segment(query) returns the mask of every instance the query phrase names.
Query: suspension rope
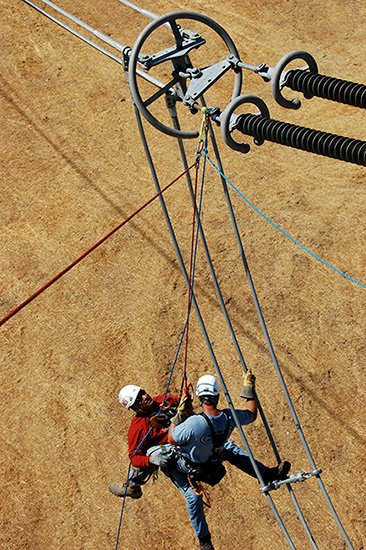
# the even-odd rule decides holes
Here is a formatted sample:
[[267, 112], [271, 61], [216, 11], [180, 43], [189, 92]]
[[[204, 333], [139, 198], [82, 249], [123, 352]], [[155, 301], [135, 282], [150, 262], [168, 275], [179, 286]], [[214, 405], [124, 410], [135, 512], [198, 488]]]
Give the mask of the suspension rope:
[[[170, 373], [163, 399], [163, 401], [158, 412], [157, 417], [162, 413], [162, 405], [165, 403], [172, 378], [177, 362], [179, 354], [183, 341], [185, 335], [188, 328], [192, 304], [192, 296], [194, 280], [199, 230], [203, 195], [203, 187], [204, 171], [203, 169], [199, 206], [197, 213], [197, 228], [195, 238], [194, 237], [194, 225], [193, 223], [192, 236], [192, 245], [191, 264], [189, 284], [189, 293], [190, 297], [188, 305], [188, 309], [185, 322], [175, 356]], [[119, 540], [125, 504], [127, 485], [132, 464], [130, 460], [127, 476], [125, 489], [117, 534], [115, 550], [118, 549]], [[196, 181], [198, 178], [197, 174], [199, 166], [200, 151], [202, 151], [202, 146], [197, 150], [196, 163], [191, 165], [192, 168], [196, 164]], [[142, 444], [145, 440], [153, 427], [152, 425], [134, 452], [131, 458], [133, 458]], [[186, 381], [186, 364], [185, 362], [183, 379]], [[184, 388], [188, 390], [187, 383]], [[194, 221], [196, 217], [194, 214]], [[182, 394], [183, 385], [181, 391]]]
[[[210, 124], [210, 134], [213, 141], [217, 160], [220, 169], [221, 177], [232, 222], [248, 281], [261, 325], [274, 365], [294, 421], [304, 448], [314, 471], [317, 469], [309, 447], [306, 440], [286, 385], [273, 348], [256, 293], [244, 251], [232, 206], [230, 197], [226, 183], [227, 179], [224, 174], [222, 165], [212, 126]], [[331, 501], [319, 473], [316, 477], [321, 490], [336, 523], [349, 549], [353, 550], [352, 544], [348, 537]], [[317, 548], [294, 495], [290, 485], [288, 485], [295, 507], [311, 542], [314, 548]]]
[[331, 264], [327, 262], [303, 245], [293, 237], [281, 228], [276, 224], [249, 201], [235, 186], [224, 174], [216, 165], [208, 155], [207, 150], [203, 149], [204, 154], [213, 167], [226, 181], [234, 190], [237, 194], [241, 196], [248, 205], [268, 222], [285, 236], [309, 254], [322, 263], [329, 267], [336, 272], [349, 280], [366, 289], [366, 285], [348, 275], [335, 267]]
[[[271, 346], [271, 344], [257, 297], [247, 261], [245, 255], [231, 201], [225, 179], [221, 177], [222, 185], [234, 231], [242, 260], [254, 301], [268, 345]], [[286, 486], [298, 515], [310, 542], [315, 550], [319, 550], [314, 540], [291, 485], [287, 484]], [[281, 459], [269, 425], [258, 397], [257, 397], [258, 409], [269, 440], [278, 463], [280, 463]], [[247, 368], [245, 364], [243, 356], [235, 335], [225, 304], [221, 298], [220, 302], [231, 335], [244, 371], [247, 372]], [[219, 151], [212, 124], [210, 124], [210, 135], [218, 165], [223, 173], [223, 168]]]
[[[247, 368], [243, 357], [227, 312], [224, 300], [223, 300], [209, 253], [202, 226], [201, 225], [200, 230], [201, 240], [203, 244], [207, 259], [211, 272], [212, 278], [214, 282], [217, 294], [229, 328], [232, 337], [245, 372]], [[286, 485], [292, 499], [296, 510], [314, 550], [318, 548], [314, 540], [301, 510], [291, 485]], [[259, 402], [259, 408], [261, 416], [276, 457], [279, 463], [281, 460], [262, 408]], [[292, 543], [288, 536], [282, 521], [275, 508], [273, 503], [270, 502], [272, 509], [290, 547]], [[210, 136], [212, 140], [219, 165], [221, 166], [221, 163], [215, 138], [210, 123]], [[178, 140], [180, 145], [181, 153], [184, 167], [187, 163], [182, 139]], [[179, 130], [179, 124], [175, 113], [171, 109], [171, 115], [174, 127]], [[189, 172], [186, 176], [190, 190], [191, 196], [193, 198], [193, 188], [190, 179]], [[226, 188], [227, 201], [230, 201]], [[249, 454], [245, 441], [243, 440], [248, 454]], [[233, 212], [231, 211], [235, 223], [235, 218]], [[221, 385], [225, 389], [220, 378]], [[241, 254], [245, 255], [243, 249]], [[247, 265], [247, 275], [249, 270]], [[208, 117], [211, 113], [207, 112]], [[255, 465], [253, 464], [254, 470]]]
[[[207, 145], [207, 121], [204, 110], [199, 141], [197, 148], [196, 155], [195, 180], [195, 184], [193, 200], [193, 215], [192, 226], [191, 249], [189, 280], [188, 305], [187, 324], [185, 346], [184, 364], [181, 394], [183, 390], [187, 393], [187, 370], [188, 352], [189, 330], [189, 313], [191, 309], [192, 302], [193, 280], [193, 274], [196, 260], [198, 236], [200, 228], [200, 218], [202, 206], [203, 190], [203, 186], [205, 173], [206, 159], [204, 156], [204, 162], [201, 181], [201, 189], [199, 210], [197, 211], [196, 203], [198, 183], [199, 163], [203, 147]], [[196, 240], [195, 237], [195, 229], [196, 213], [197, 215], [197, 227]]]
[[[192, 274], [193, 270], [193, 264], [194, 248], [195, 238], [194, 240], [195, 232], [196, 208], [193, 208], [192, 232], [191, 241], [191, 252], [190, 261], [189, 282], [188, 296], [187, 317], [187, 322], [185, 342], [185, 350], [184, 359], [183, 376], [182, 383], [181, 392], [187, 389], [187, 368], [188, 352], [189, 330], [189, 313], [191, 309], [191, 302], [192, 304], [191, 296], [193, 288]], [[197, 192], [198, 182], [198, 172], [199, 168], [198, 163], [196, 164], [195, 175], [194, 203], [196, 203]]]
[[[216, 357], [194, 293], [192, 291], [192, 301], [204, 339], [206, 344], [219, 381], [229, 406], [234, 421], [244, 445], [246, 451], [253, 467], [254, 471], [262, 486], [264, 486], [263, 479], [256, 463], [252, 452], [240, 423]], [[160, 196], [159, 200], [162, 208], [164, 217], [168, 227], [172, 240], [180, 267], [187, 286], [189, 288], [189, 278], [170, 218], [163, 196]], [[151, 172], [156, 188], [160, 189], [159, 181], [148, 145], [142, 123], [141, 115], [136, 106], [134, 106], [139, 128], [140, 134]], [[286, 528], [269, 492], [266, 492], [265, 495], [276, 519], [291, 550], [296, 550], [296, 549]], [[174, 117], [174, 124], [179, 127], [179, 123], [175, 114]], [[178, 138], [181, 149], [184, 149], [182, 140]]]
[[[227, 324], [236, 349], [244, 371], [247, 372], [247, 367], [238, 342], [223, 298], [221, 292], [217, 279], [208, 248], [202, 225], [200, 226], [200, 234], [206, 257], [219, 301]], [[287, 484], [287, 488], [291, 495], [295, 507], [309, 539], [312, 543], [314, 550], [318, 548], [314, 541], [293, 491], [291, 486]], [[280, 463], [281, 459], [269, 426], [260, 403], [258, 399], [258, 406], [262, 420], [264, 425], [278, 463]], [[211, 124], [208, 124], [211, 138], [219, 164], [221, 165], [216, 142], [212, 129]], [[182, 139], [180, 141], [181, 154], [184, 166], [188, 166]], [[193, 188], [189, 172], [186, 176], [190, 191], [193, 198]], [[175, 118], [173, 111], [172, 114], [172, 120], [175, 128], [179, 129], [179, 125]], [[207, 117], [210, 115], [210, 110], [206, 109]], [[278, 517], [281, 528], [282, 519]], [[203, 161], [206, 161], [205, 156]], [[223, 184], [226, 182], [223, 179]]]
[[0, 327], [4, 324], [12, 317], [48, 288], [65, 274], [69, 271], [88, 255], [98, 247], [128, 222], [132, 219], [146, 207], [153, 202], [156, 198], [160, 196], [176, 182], [196, 165], [197, 161], [195, 162], [174, 179], [139, 208], [132, 214], [85, 252], [59, 273], [13, 310], [0, 321]]
[[[289, 490], [293, 503], [310, 541], [314, 549], [318, 549], [297, 501], [291, 485], [287, 485], [287, 489]], [[352, 548], [351, 544], [348, 538], [329, 498], [321, 479], [317, 476], [321, 489], [329, 507], [349, 547]], [[301, 428], [295, 412], [293, 409], [291, 401], [284, 382], [282, 374], [279, 369], [278, 363], [276, 363], [280, 380], [285, 392], [290, 400], [289, 404], [297, 427], [301, 436], [303, 436]], [[282, 520], [278, 514], [272, 502], [270, 502], [272, 509], [290, 547], [293, 548], [292, 542], [287, 533], [283, 524]], [[242, 247], [239, 234], [238, 234], [242, 256], [246, 270], [248, 279], [250, 283], [252, 282], [249, 270]], [[213, 360], [216, 371], [227, 398], [230, 407], [230, 402], [227, 395], [227, 391], [222, 379], [220, 377], [220, 373], [217, 369], [217, 365], [214, 360]], [[221, 165], [216, 142], [214, 141], [214, 137], [211, 126], [210, 127], [211, 136], [214, 142], [216, 157], [217, 155], [219, 165]], [[237, 426], [242, 437], [244, 444], [249, 456], [252, 456], [247, 447], [247, 443], [245, 439], [245, 435], [240, 430], [239, 426]], [[235, 218], [231, 207], [230, 212], [232, 216], [234, 224], [237, 230]], [[185, 163], [184, 149], [182, 145], [181, 149], [183, 161]], [[226, 188], [227, 199], [230, 206], [230, 199]], [[177, 120], [174, 125], [176, 128], [180, 128]], [[205, 337], [205, 328], [202, 322], [202, 328]], [[201, 230], [201, 237], [204, 242], [202, 227]], [[254, 291], [253, 296], [256, 298], [254, 286], [252, 291]], [[306, 449], [310, 452], [305, 441], [305, 449]], [[189, 173], [185, 176], [189, 181]], [[264, 325], [264, 319], [260, 320]], [[223, 179], [223, 183], [225, 183], [225, 179]], [[269, 338], [268, 334], [264, 334]], [[214, 273], [213, 268], [211, 273]], [[273, 351], [271, 348], [271, 354]], [[235, 341], [234, 333], [233, 336]], [[218, 290], [220, 292], [219, 287]], [[259, 303], [258, 306], [260, 308]]]

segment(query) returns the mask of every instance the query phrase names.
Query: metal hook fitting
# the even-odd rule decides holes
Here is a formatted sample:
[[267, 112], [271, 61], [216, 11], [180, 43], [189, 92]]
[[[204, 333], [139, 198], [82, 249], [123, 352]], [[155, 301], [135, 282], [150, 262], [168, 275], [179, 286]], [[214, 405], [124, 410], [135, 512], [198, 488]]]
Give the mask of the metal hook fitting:
[[[252, 94], [247, 94], [238, 97], [228, 104], [228, 105], [220, 117], [221, 134], [226, 144], [234, 150], [244, 153], [248, 153], [250, 149], [250, 145], [246, 143], [238, 143], [231, 137], [231, 133], [235, 128], [240, 115], [233, 115], [236, 108], [240, 105], [247, 103], [256, 105], [260, 110], [260, 114], [264, 117], [269, 118], [270, 116], [268, 108], [262, 99]], [[264, 141], [255, 139], [254, 141], [256, 145], [261, 145]]]
[[[295, 50], [284, 55], [279, 61], [271, 72], [271, 86], [272, 94], [277, 103], [286, 108], [297, 109], [302, 105], [299, 99], [288, 100], [283, 97], [281, 93], [282, 88], [286, 85], [286, 73], [284, 70], [288, 63], [296, 59], [303, 59], [307, 64], [311, 72], [318, 73], [318, 68], [315, 59], [307, 52], [300, 50]], [[309, 99], [313, 96], [303, 94]]]

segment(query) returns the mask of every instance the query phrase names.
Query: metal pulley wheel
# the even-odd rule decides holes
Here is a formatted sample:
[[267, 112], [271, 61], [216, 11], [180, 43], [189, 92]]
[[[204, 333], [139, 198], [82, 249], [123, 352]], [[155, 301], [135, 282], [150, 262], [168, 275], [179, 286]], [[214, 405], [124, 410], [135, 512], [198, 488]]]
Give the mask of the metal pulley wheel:
[[[154, 20], [145, 28], [137, 39], [131, 52], [128, 68], [130, 90], [133, 101], [141, 113], [149, 123], [162, 132], [171, 136], [182, 138], [197, 138], [199, 132], [182, 130], [171, 127], [164, 123], [155, 115], [151, 111], [152, 104], [162, 97], [169, 98], [171, 103], [181, 102], [194, 113], [199, 106], [196, 101], [229, 70], [235, 70], [234, 84], [231, 99], [240, 95], [242, 80], [242, 71], [237, 65], [239, 57], [235, 44], [225, 30], [215, 21], [204, 15], [190, 11], [178, 11], [166, 14]], [[196, 21], [211, 29], [220, 37], [228, 51], [226, 58], [214, 64], [203, 67], [194, 66], [190, 58], [199, 48], [204, 47], [207, 60], [212, 59], [213, 51], [209, 52], [209, 45], [201, 34], [183, 28], [178, 22], [183, 20]], [[173, 36], [173, 45], [153, 54], [143, 54], [142, 49], [149, 37], [161, 27], [167, 27]], [[143, 100], [138, 79], [137, 68], [147, 71], [162, 64], [166, 65], [160, 68], [160, 72], [164, 77], [163, 81], [156, 79], [158, 89]]]

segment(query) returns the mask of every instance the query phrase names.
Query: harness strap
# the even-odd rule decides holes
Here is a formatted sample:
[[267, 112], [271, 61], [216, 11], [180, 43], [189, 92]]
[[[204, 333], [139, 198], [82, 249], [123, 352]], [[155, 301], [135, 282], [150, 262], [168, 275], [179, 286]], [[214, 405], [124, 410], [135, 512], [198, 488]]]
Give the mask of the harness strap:
[[208, 416], [203, 412], [199, 414], [204, 417], [208, 424], [211, 432], [213, 445], [213, 453], [212, 457], [216, 458], [220, 452], [223, 446], [226, 441], [230, 427], [230, 419], [228, 414], [225, 410], [223, 412], [227, 420], [227, 424], [224, 432], [222, 435], [218, 435], [215, 431], [212, 423]]
[[[207, 492], [201, 483], [193, 478], [192, 477], [192, 476], [187, 475], [188, 480], [192, 488], [197, 496], [202, 496], [202, 502], [206, 507], [211, 508], [211, 504], [209, 496]], [[206, 502], [204, 499], [205, 496]]]
[[176, 449], [176, 451], [184, 461], [186, 467], [192, 474], [201, 472], [207, 463], [213, 460], [217, 460], [224, 444], [226, 441], [230, 427], [230, 418], [227, 412], [223, 411], [225, 415], [227, 420], [227, 424], [225, 430], [223, 434], [219, 436], [215, 431], [212, 423], [208, 417], [205, 413], [200, 413], [206, 420], [209, 426], [211, 433], [213, 445], [213, 454], [208, 458], [206, 462], [200, 463], [194, 462], [188, 457], [182, 455], [179, 448]]

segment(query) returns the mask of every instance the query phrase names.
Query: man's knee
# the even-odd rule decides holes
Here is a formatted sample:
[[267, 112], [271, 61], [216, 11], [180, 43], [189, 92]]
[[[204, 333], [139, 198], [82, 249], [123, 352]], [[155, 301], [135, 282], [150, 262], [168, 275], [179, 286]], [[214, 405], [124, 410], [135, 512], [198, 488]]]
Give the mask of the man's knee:
[[129, 477], [129, 479], [132, 483], [140, 485], [144, 485], [150, 478], [154, 472], [157, 468], [158, 467], [152, 466], [145, 469], [140, 469], [132, 466]]
[[202, 500], [202, 495], [198, 495], [190, 485], [186, 486], [188, 487], [183, 488], [183, 493], [185, 497], [187, 502], [187, 506], [196, 506], [201, 504]]

